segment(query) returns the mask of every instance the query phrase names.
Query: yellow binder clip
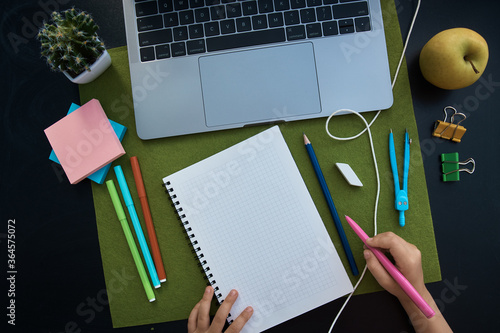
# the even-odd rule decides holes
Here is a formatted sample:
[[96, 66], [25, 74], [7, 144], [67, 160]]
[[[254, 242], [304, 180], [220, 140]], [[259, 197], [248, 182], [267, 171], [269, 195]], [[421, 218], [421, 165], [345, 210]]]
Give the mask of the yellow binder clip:
[[[451, 106], [448, 106], [444, 108], [445, 117], [443, 121], [437, 120], [434, 127], [433, 136], [439, 137], [444, 139], [451, 140], [455, 142], [461, 142], [462, 137], [466, 131], [464, 127], [459, 124], [466, 119], [465, 114], [457, 112], [455, 108]], [[447, 122], [448, 114], [449, 110], [453, 112], [450, 117], [450, 122]], [[463, 118], [455, 123], [455, 117], [460, 116]]]

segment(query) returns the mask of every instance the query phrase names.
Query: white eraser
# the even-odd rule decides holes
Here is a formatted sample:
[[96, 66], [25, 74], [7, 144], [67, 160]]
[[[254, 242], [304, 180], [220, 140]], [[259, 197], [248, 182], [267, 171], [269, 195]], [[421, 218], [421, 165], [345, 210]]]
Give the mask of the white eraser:
[[357, 176], [349, 165], [350, 164], [342, 163], [336, 163], [336, 165], [346, 180], [350, 185], [355, 186], [362, 187], [363, 185]]

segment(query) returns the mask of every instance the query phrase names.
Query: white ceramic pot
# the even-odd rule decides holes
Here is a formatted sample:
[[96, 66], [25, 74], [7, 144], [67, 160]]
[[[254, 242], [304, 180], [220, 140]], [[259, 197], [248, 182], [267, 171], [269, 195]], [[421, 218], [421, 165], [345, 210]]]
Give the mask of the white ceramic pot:
[[90, 71], [85, 71], [80, 74], [74, 78], [70, 76], [67, 72], [63, 71], [65, 75], [71, 82], [79, 84], [83, 84], [91, 82], [103, 73], [111, 64], [111, 58], [106, 49], [101, 56], [90, 66]]

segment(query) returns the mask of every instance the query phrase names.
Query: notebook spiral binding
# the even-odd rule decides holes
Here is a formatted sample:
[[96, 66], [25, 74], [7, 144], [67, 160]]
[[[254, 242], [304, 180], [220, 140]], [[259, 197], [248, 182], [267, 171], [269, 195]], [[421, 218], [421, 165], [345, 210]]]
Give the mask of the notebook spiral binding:
[[[162, 184], [166, 187], [166, 192], [169, 196], [169, 198], [172, 202], [172, 206], [177, 214], [178, 215], [178, 219], [186, 234], [186, 238], [192, 247], [192, 252], [195, 258], [198, 262], [198, 266], [202, 268], [200, 271], [204, 274], [204, 278], [208, 281], [207, 285], [211, 285], [214, 289], [215, 295], [219, 303], [222, 303], [223, 299], [215, 280], [213, 275], [210, 271], [210, 268], [200, 246], [199, 245], [195, 235], [190, 226], [189, 221], [187, 217], [184, 213], [181, 204], [177, 199], [177, 196], [170, 182], [166, 181], [168, 182]], [[233, 321], [231, 319], [230, 323]]]

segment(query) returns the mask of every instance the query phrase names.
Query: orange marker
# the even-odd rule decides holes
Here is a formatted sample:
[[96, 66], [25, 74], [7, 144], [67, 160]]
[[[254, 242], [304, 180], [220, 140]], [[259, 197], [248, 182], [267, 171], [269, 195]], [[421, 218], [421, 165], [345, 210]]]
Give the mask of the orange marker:
[[144, 185], [142, 176], [137, 157], [133, 155], [130, 160], [135, 181], [136, 186], [142, 209], [145, 221], [150, 243], [151, 248], [155, 265], [160, 282], [166, 282], [166, 275], [156, 235], [150, 210]]

